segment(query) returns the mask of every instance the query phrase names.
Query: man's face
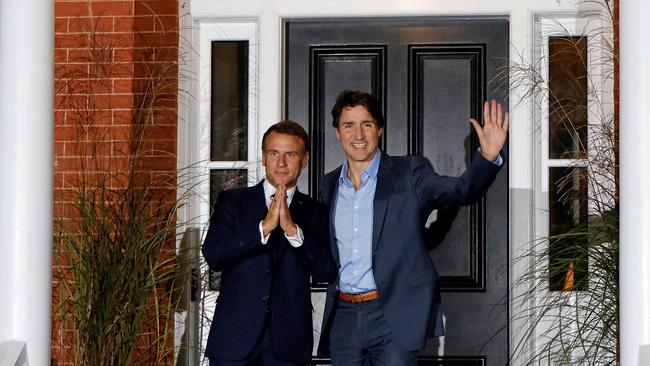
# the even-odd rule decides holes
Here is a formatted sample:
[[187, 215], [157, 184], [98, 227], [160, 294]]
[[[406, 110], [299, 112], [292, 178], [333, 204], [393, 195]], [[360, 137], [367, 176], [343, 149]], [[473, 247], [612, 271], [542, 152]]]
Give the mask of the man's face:
[[305, 149], [303, 140], [296, 136], [275, 132], [271, 132], [267, 137], [265, 143], [265, 151], [263, 152], [262, 161], [266, 171], [266, 179], [270, 184], [276, 188], [282, 184], [289, 188], [295, 186], [302, 169], [306, 166], [309, 160], [309, 156]]
[[378, 128], [377, 123], [365, 107], [361, 105], [353, 107], [347, 107], [342, 110], [339, 120], [339, 125], [336, 131], [336, 136], [344, 150], [350, 163], [369, 163], [372, 159], [378, 147], [379, 141], [384, 128]]

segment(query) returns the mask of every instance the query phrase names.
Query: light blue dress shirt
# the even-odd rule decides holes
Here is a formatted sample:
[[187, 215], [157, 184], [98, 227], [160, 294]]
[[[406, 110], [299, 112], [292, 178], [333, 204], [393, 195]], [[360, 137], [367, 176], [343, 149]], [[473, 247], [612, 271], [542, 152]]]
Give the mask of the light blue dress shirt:
[[[381, 156], [381, 152], [378, 148], [373, 158], [361, 177], [362, 183], [357, 191], [347, 176], [348, 168], [348, 160], [344, 161], [339, 178], [339, 182], [335, 212], [335, 236], [339, 251], [339, 257], [341, 265], [339, 272], [339, 282], [338, 287], [339, 291], [349, 293], [360, 293], [375, 290], [376, 285], [372, 270], [373, 203], [377, 182], [377, 175]], [[499, 166], [504, 163], [500, 153], [492, 163]]]
[[340, 266], [338, 290], [342, 292], [358, 293], [375, 290], [376, 286], [372, 270], [373, 203], [377, 182], [377, 175], [381, 154], [380, 150], [377, 150], [372, 160], [361, 176], [362, 183], [357, 191], [347, 176], [349, 166], [347, 160], [343, 163], [340, 176], [334, 216], [335, 224], [335, 236], [339, 251]]

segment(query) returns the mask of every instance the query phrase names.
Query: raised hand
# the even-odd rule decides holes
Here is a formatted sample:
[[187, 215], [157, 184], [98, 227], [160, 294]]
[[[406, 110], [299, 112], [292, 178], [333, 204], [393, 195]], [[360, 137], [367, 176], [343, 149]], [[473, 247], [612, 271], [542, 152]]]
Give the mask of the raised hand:
[[280, 207], [279, 190], [277, 190], [275, 195], [272, 199], [266, 216], [262, 223], [262, 227], [265, 238], [272, 231], [276, 228], [279, 223], [280, 213]]
[[483, 128], [476, 119], [469, 118], [476, 131], [481, 148], [481, 153], [484, 158], [489, 161], [494, 161], [503, 147], [507, 137], [509, 124], [509, 113], [505, 113], [505, 120], [503, 116], [501, 104], [493, 100], [490, 102], [486, 101], [484, 104], [483, 119], [484, 123]]

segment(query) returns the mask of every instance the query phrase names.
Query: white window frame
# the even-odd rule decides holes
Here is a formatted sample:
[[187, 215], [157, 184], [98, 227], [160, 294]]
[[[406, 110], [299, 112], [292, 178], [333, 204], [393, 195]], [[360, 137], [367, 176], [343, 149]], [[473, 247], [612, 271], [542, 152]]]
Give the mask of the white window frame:
[[[548, 104], [549, 56], [548, 52], [549, 38], [555, 36], [587, 36], [587, 71], [588, 75], [587, 96], [587, 145], [594, 143], [593, 132], [602, 121], [596, 117], [602, 114], [614, 113], [613, 88], [601, 62], [604, 56], [602, 46], [598, 43], [603, 41], [603, 35], [594, 35], [603, 25], [600, 16], [550, 15], [543, 14], [535, 18], [535, 39], [534, 60], [540, 61], [540, 76], [546, 84], [542, 89], [546, 92], [536, 94], [533, 112], [534, 116], [535, 134], [534, 138], [535, 144], [535, 202], [534, 251], [537, 258], [546, 258], [545, 253], [548, 249], [548, 241], [542, 240], [550, 235], [550, 214], [549, 199], [550, 195], [549, 178], [549, 169], [556, 167], [588, 167], [588, 159], [549, 159], [549, 115]], [[537, 291], [534, 298], [541, 299], [551, 296], [548, 279], [543, 276], [533, 285]], [[536, 339], [543, 339], [547, 333], [549, 323], [543, 319], [536, 325]], [[574, 290], [555, 295], [565, 297], [568, 302], [578, 302], [580, 297]], [[588, 199], [588, 213], [592, 213], [597, 209], [592, 205], [592, 200]], [[593, 192], [589, 183], [587, 195], [591, 197], [599, 192]], [[530, 314], [534, 318], [540, 319], [541, 314]], [[559, 314], [545, 314], [551, 318]], [[591, 148], [587, 146], [586, 152], [588, 155]], [[534, 349], [540, 345], [531, 345]], [[533, 299], [532, 306], [537, 302]]]
[[[198, 159], [200, 163], [200, 171], [205, 175], [198, 187], [201, 198], [199, 209], [200, 215], [200, 221], [204, 226], [209, 223], [210, 211], [210, 182], [209, 175], [211, 171], [218, 170], [247, 169], [249, 186], [253, 182], [257, 182], [258, 174], [257, 166], [258, 136], [258, 119], [257, 108], [258, 100], [257, 96], [258, 84], [257, 44], [258, 32], [257, 21], [253, 19], [229, 20], [207, 20], [199, 21], [199, 99], [198, 103], [199, 113]], [[212, 41], [249, 41], [248, 92], [247, 161], [210, 161], [211, 111], [211, 45]]]
[[[259, 121], [258, 114], [258, 76], [259, 72], [258, 57], [258, 27], [257, 20], [253, 18], [239, 19], [219, 19], [208, 18], [198, 20], [195, 24], [195, 35], [199, 44], [198, 67], [198, 100], [196, 104], [198, 109], [197, 168], [201, 178], [196, 188], [198, 198], [195, 202], [198, 206], [198, 212], [197, 223], [202, 230], [200, 244], [204, 241], [209, 225], [212, 209], [210, 205], [210, 172], [218, 170], [246, 169], [248, 185], [254, 185], [258, 180]], [[247, 137], [247, 161], [210, 161], [211, 117], [211, 86], [212, 82], [211, 67], [212, 41], [248, 41], [249, 52], [248, 59], [248, 114]], [[199, 311], [202, 319], [213, 319], [218, 291], [209, 291], [206, 282], [208, 278], [208, 268], [201, 255], [201, 285], [202, 291], [201, 302]], [[201, 321], [199, 338], [202, 351], [206, 348], [210, 322]], [[208, 365], [208, 360], [200, 354], [201, 365]]]
[[[543, 60], [540, 65], [541, 76], [548, 83], [549, 77], [548, 63], [549, 57], [548, 52], [549, 38], [555, 36], [581, 36], [591, 34], [595, 27], [600, 25], [600, 20], [595, 18], [551, 17], [545, 16], [538, 19], [538, 39], [542, 42], [536, 51], [537, 59]], [[539, 159], [541, 165], [540, 169], [541, 177], [540, 183], [542, 192], [548, 192], [548, 170], [552, 167], [584, 167], [588, 164], [585, 159], [549, 159], [549, 152], [548, 135], [549, 127], [548, 94], [537, 95], [538, 114], [536, 120], [540, 125], [539, 136], [541, 149]], [[597, 56], [597, 38], [589, 36], [587, 40], [588, 74], [592, 77], [600, 74], [600, 67], [592, 62]], [[594, 89], [592, 85], [588, 85], [588, 124], [593, 125], [592, 116], [595, 112], [595, 102], [592, 97]], [[587, 142], [589, 140], [590, 128], [588, 128]], [[543, 236], [549, 235], [547, 229]], [[548, 211], [548, 201], [546, 207]]]
[[[548, 52], [549, 38], [555, 36], [587, 36], [588, 86], [587, 112], [588, 116], [587, 127], [587, 143], [593, 142], [593, 131], [601, 122], [595, 117], [601, 114], [613, 113], [613, 94], [607, 91], [614, 89], [607, 85], [607, 79], [600, 61], [603, 57], [601, 46], [597, 44], [603, 40], [600, 36], [592, 36], [602, 25], [602, 20], [598, 17], [578, 17], [574, 15], [560, 16], [549, 16], [545, 15], [536, 17], [536, 40], [535, 59], [540, 61], [540, 74], [546, 84], [544, 90], [548, 90], [549, 71], [548, 66], [549, 57]], [[549, 201], [549, 169], [555, 167], [587, 167], [587, 159], [549, 159], [549, 128], [548, 93], [539, 93], [536, 97], [534, 113], [534, 118], [536, 126], [536, 153], [537, 159], [536, 178], [536, 238], [545, 238], [549, 236], [549, 216], [550, 212]], [[589, 202], [588, 212], [592, 213], [596, 209]], [[590, 190], [587, 192], [590, 197], [597, 193]], [[594, 82], [603, 85], [595, 88]]]

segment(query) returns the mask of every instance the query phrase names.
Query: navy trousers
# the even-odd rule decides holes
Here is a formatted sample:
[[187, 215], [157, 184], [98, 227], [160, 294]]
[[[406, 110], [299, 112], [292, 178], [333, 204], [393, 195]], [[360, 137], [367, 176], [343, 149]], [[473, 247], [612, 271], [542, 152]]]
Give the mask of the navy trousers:
[[210, 366], [304, 366], [303, 364], [280, 360], [275, 357], [272, 349], [269, 328], [267, 319], [267, 324], [265, 324], [264, 329], [257, 344], [251, 353], [251, 355], [245, 360], [225, 360], [213, 358], [210, 358]]
[[390, 329], [385, 319], [378, 300], [358, 303], [352, 303], [337, 299], [337, 305], [334, 315], [330, 336], [331, 357], [333, 366], [414, 366], [417, 362], [417, 351], [406, 351], [396, 342]]

